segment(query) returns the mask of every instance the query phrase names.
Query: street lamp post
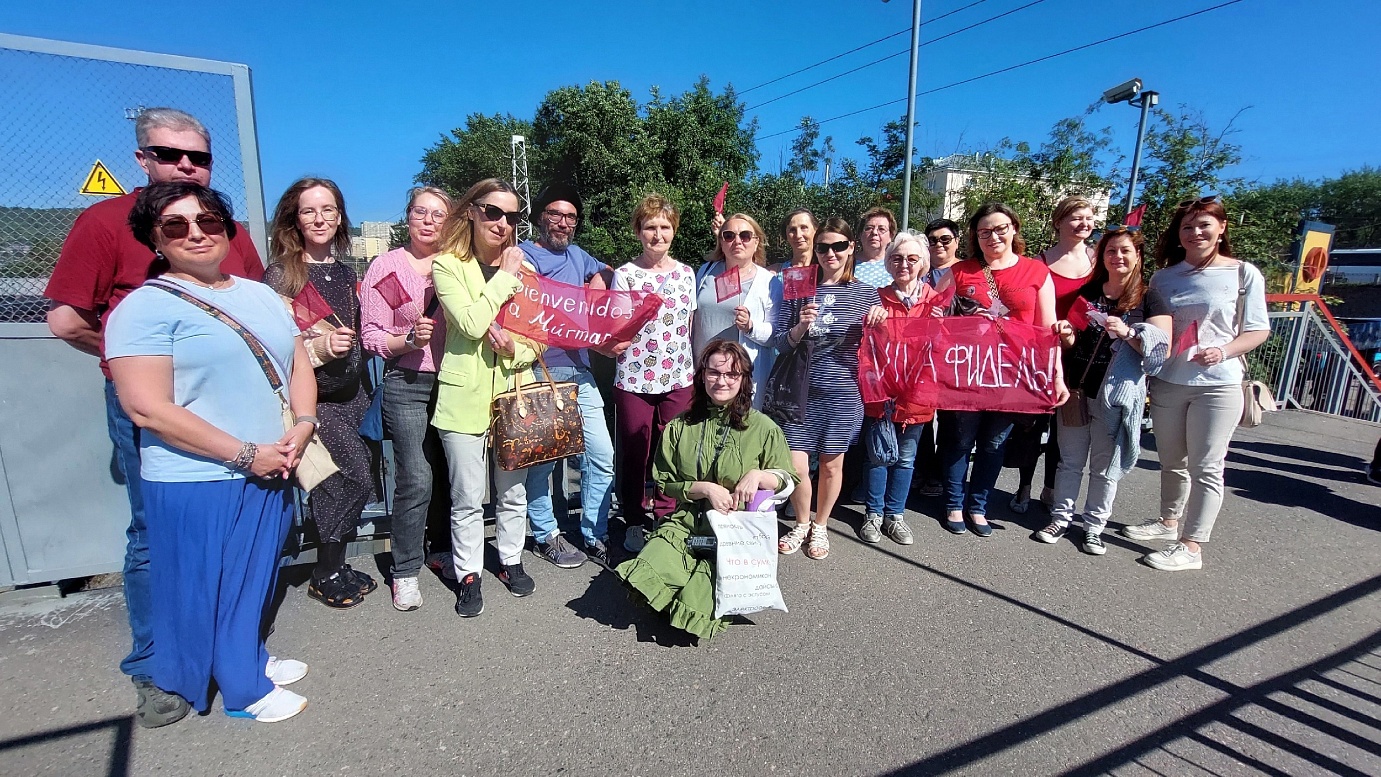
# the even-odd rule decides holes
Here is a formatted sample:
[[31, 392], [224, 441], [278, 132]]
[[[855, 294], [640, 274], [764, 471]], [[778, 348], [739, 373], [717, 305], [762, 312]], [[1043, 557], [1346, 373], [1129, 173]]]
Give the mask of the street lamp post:
[[915, 104], [917, 85], [917, 75], [919, 40], [919, 35], [921, 24], [921, 0], [913, 0], [913, 11], [906, 125], [906, 154], [904, 164], [901, 228], [908, 228], [912, 185], [914, 147]]
[[1140, 169], [1142, 148], [1144, 141], [1150, 108], [1158, 104], [1158, 91], [1142, 91], [1142, 80], [1137, 78], [1112, 88], [1104, 93], [1104, 101], [1110, 104], [1125, 102], [1140, 109], [1140, 118], [1128, 188], [1124, 205], [1124, 219], [1132, 210]]

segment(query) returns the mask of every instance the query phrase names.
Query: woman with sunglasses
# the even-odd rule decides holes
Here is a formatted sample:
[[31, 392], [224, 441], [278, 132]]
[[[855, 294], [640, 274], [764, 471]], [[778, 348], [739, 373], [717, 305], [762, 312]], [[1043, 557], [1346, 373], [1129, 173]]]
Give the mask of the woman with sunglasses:
[[[1167, 350], [1168, 334], [1145, 322], [1142, 234], [1119, 226], [1104, 233], [1096, 248], [1101, 260], [1078, 295], [1091, 311], [1077, 316], [1088, 323], [1078, 328], [1071, 323], [1069, 313], [1055, 325], [1063, 348], [1064, 373], [1080, 393], [1070, 396], [1077, 414], [1055, 414], [1059, 452], [1051, 524], [1035, 533], [1034, 538], [1050, 545], [1062, 538], [1078, 514], [1074, 510], [1087, 464], [1088, 490], [1082, 515], [1084, 527], [1081, 550], [1096, 556], [1107, 552], [1100, 537], [1109, 519], [1119, 480], [1133, 465], [1139, 448], [1133, 447], [1133, 456], [1118, 455], [1119, 441], [1139, 441], [1141, 417], [1146, 397], [1146, 373], [1156, 371]], [[1110, 369], [1115, 358], [1119, 367]]]
[[[898, 460], [892, 465], [867, 464], [866, 476], [865, 520], [858, 534], [864, 542], [879, 543], [884, 534], [900, 545], [913, 544], [913, 534], [904, 517], [905, 505], [915, 470], [919, 468], [928, 475], [937, 469], [933, 444], [928, 450], [920, 448], [922, 436], [934, 418], [936, 409], [897, 398], [888, 419], [886, 402], [865, 403], [864, 435], [877, 424], [893, 423], [898, 444]], [[903, 319], [938, 316], [939, 295], [925, 280], [931, 266], [925, 237], [909, 230], [902, 230], [884, 250], [884, 260], [893, 283], [879, 290], [881, 305], [869, 311], [867, 325], [878, 325], [890, 318]]]
[[502, 329], [495, 323], [501, 308], [519, 291], [523, 272], [534, 272], [517, 246], [515, 228], [522, 218], [516, 192], [508, 182], [493, 178], [477, 182], [461, 197], [443, 227], [433, 267], [433, 284], [446, 320], [445, 352], [436, 376], [439, 384], [432, 424], [439, 431], [448, 466], [451, 491], [451, 563], [460, 588], [455, 610], [462, 617], [475, 617], [483, 612], [482, 581], [485, 539], [483, 505], [491, 478], [496, 516], [495, 542], [501, 569], [498, 576], [516, 598], [534, 593], [535, 583], [520, 563], [526, 539], [526, 468], [509, 471], [495, 465], [488, 438], [493, 397], [534, 379], [530, 367], [543, 347]]
[[[1057, 320], [1066, 320], [1072, 305], [1095, 271], [1095, 255], [1086, 242], [1094, 230], [1096, 220], [1093, 204], [1081, 195], [1064, 197], [1054, 208], [1051, 219], [1057, 242], [1037, 256], [1049, 269], [1055, 295], [1055, 308]], [[1013, 512], [1023, 514], [1028, 510], [1036, 466], [1043, 452], [1046, 457], [1045, 476], [1040, 501], [1048, 507], [1052, 506], [1055, 475], [1060, 455], [1055, 428], [1047, 417], [1038, 417], [1035, 423], [1015, 426], [1006, 448], [1006, 466], [1018, 468], [1020, 476], [1019, 485], [1009, 504]], [[1048, 442], [1042, 445], [1042, 437], [1050, 431]]]
[[1166, 541], [1166, 548], [1142, 558], [1149, 566], [1169, 572], [1202, 568], [1202, 544], [1208, 542], [1223, 500], [1223, 469], [1230, 439], [1242, 415], [1245, 355], [1266, 341], [1270, 334], [1263, 276], [1254, 266], [1231, 257], [1227, 213], [1218, 197], [1181, 202], [1156, 247], [1162, 268], [1151, 277], [1148, 298], [1149, 321], [1171, 332], [1172, 354], [1150, 385], [1151, 410], [1161, 467], [1160, 519], [1121, 529], [1124, 536], [1139, 541]]
[[770, 268], [775, 272], [790, 267], [802, 267], [810, 265], [814, 260], [813, 248], [815, 235], [819, 227], [819, 223], [811, 211], [805, 208], [799, 208], [789, 212], [781, 227], [784, 243], [792, 255], [790, 261], [778, 264]]
[[[776, 306], [780, 304], [782, 292], [780, 277], [766, 269], [766, 238], [760, 226], [751, 216], [737, 212], [728, 218], [718, 233], [715, 251], [696, 274], [697, 302], [692, 329], [694, 352], [698, 357], [712, 340], [729, 340], [742, 344], [754, 366], [750, 378], [754, 388], [753, 400], [755, 408], [761, 409], [761, 392], [775, 359], [775, 349], [770, 347]], [[721, 292], [732, 291], [733, 286], [740, 290], [720, 300]]]
[[[1045, 264], [1023, 256], [1026, 245], [1020, 233], [1020, 221], [1014, 211], [1002, 203], [989, 203], [979, 207], [968, 222], [969, 254], [975, 258], [957, 262], [942, 283], [942, 291], [953, 283], [956, 296], [971, 300], [985, 315], [995, 318], [1003, 317], [1040, 327], [1052, 328], [1056, 321], [1053, 284]], [[988, 496], [1002, 469], [1004, 446], [1014, 424], [1014, 414], [1000, 411], [968, 411], [940, 410], [939, 454], [945, 475], [946, 529], [954, 534], [964, 534], [970, 526], [977, 537], [989, 537], [993, 530], [986, 517]], [[1069, 395], [1058, 373], [1055, 380], [1056, 405], [1063, 403]], [[969, 457], [974, 448], [973, 473], [969, 475]], [[991, 282], [997, 290], [996, 300], [988, 289]]]
[[[141, 190], [128, 218], [133, 235], [160, 256], [152, 269], [157, 279], [133, 291], [110, 316], [105, 334], [105, 348], [119, 401], [141, 430], [141, 489], [147, 515], [150, 577], [155, 595], [150, 615], [157, 649], [152, 662], [152, 682], [204, 713], [209, 707], [211, 681], [219, 687], [227, 714], [268, 722], [285, 720], [305, 709], [306, 699], [281, 687], [305, 677], [306, 664], [270, 657], [262, 637], [264, 613], [275, 588], [281, 548], [293, 519], [291, 473], [314, 431], [317, 390], [301, 337], [278, 296], [267, 286], [221, 272], [237, 228], [225, 197], [192, 181], [154, 183]], [[282, 401], [287, 400], [298, 422], [284, 434]], [[263, 348], [258, 356], [225, 316]], [[285, 383], [281, 394], [272, 387], [266, 368]]]
[[433, 258], [438, 254], [442, 227], [451, 210], [451, 196], [436, 187], [416, 187], [410, 192], [406, 213], [408, 243], [378, 256], [370, 265], [359, 291], [362, 311], [361, 340], [366, 350], [388, 360], [383, 380], [383, 420], [394, 451], [395, 471], [391, 527], [392, 565], [390, 570], [393, 606], [400, 611], [417, 610], [423, 602], [417, 580], [425, 557], [425, 537], [429, 526], [448, 526], [449, 503], [445, 459], [437, 431], [428, 423], [436, 404], [437, 388], [436, 373], [441, 361], [446, 334], [444, 317], [436, 317], [432, 277]]
[[939, 288], [941, 279], [959, 259], [960, 239], [960, 229], [957, 223], [949, 219], [941, 218], [932, 221], [926, 225], [924, 232], [931, 257], [931, 268], [925, 279], [928, 284], [935, 288]]
[[[852, 268], [855, 244], [852, 229], [844, 219], [830, 218], [815, 236], [814, 250], [817, 258], [817, 292], [813, 298], [784, 301], [778, 310], [774, 336], [779, 350], [784, 353], [803, 346], [811, 349], [807, 402], [801, 420], [781, 423], [801, 485], [790, 496], [797, 524], [779, 540], [779, 553], [792, 555], [806, 543], [806, 556], [817, 560], [826, 558], [829, 552], [828, 521], [842, 488], [844, 455], [859, 435], [864, 413], [858, 382], [858, 353], [865, 317], [881, 301], [876, 287], [853, 278]], [[812, 490], [809, 479], [809, 458], [819, 456], [819, 481], [814, 522], [810, 517]]]
[[[631, 342], [616, 346], [617, 360], [613, 394], [616, 407], [616, 436], [621, 442], [618, 491], [626, 529], [624, 549], [633, 554], [642, 551], [650, 528], [647, 514], [645, 484], [649, 478], [652, 456], [668, 423], [686, 409], [691, 401], [694, 366], [691, 326], [697, 306], [695, 271], [671, 256], [670, 251], [681, 218], [678, 208], [659, 194], [649, 194], [641, 199], [631, 219], [632, 227], [643, 248], [641, 255], [614, 270], [612, 290], [654, 292], [665, 301], [656, 318], [648, 322]], [[653, 499], [653, 521], [659, 521], [675, 509], [675, 498], [657, 492]]]
[[[330, 309], [309, 315], [320, 319], [305, 333], [307, 353], [316, 371], [320, 438], [340, 471], [320, 483], [308, 494], [309, 514], [317, 530], [320, 544], [307, 595], [333, 609], [347, 609], [359, 604], [378, 586], [370, 575], [352, 568], [346, 561], [347, 545], [374, 490], [370, 455], [358, 432], [372, 398], [363, 385], [364, 354], [356, 336], [360, 311], [355, 271], [337, 259], [350, 249], [350, 225], [340, 190], [332, 180], [308, 177], [294, 182], [280, 198], [272, 218], [272, 262], [265, 272], [265, 282], [290, 301], [314, 290]], [[298, 310], [312, 306], [293, 303]]]

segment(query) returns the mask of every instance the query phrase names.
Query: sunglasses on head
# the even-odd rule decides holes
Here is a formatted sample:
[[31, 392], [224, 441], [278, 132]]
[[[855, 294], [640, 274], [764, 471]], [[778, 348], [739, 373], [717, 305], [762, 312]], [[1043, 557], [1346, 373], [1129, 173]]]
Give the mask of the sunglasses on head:
[[850, 242], [846, 240], [829, 243], [815, 243], [815, 252], [820, 255], [824, 255], [832, 251], [837, 254], [841, 254], [848, 250], [850, 246]]
[[484, 220], [490, 222], [498, 220], [501, 218], [505, 220], [509, 226], [516, 226], [521, 222], [523, 215], [521, 211], [517, 211], [507, 212], [492, 204], [475, 202], [472, 206], [479, 210]]
[[[185, 216], [175, 215], [162, 218], [155, 222], [156, 226], [167, 240], [185, 239], [190, 233], [190, 222]], [[226, 231], [226, 226], [221, 217], [210, 213], [200, 213], [195, 218], [195, 222], [198, 228], [204, 235], [211, 236], [223, 235]]]
[[212, 164], [212, 154], [207, 151], [196, 151], [164, 146], [147, 146], [140, 148], [144, 153], [154, 157], [160, 162], [167, 164], [178, 164], [185, 156], [194, 166], [206, 168]]
[[1187, 199], [1178, 203], [1177, 208], [1185, 208], [1197, 204], [1204, 205], [1216, 202], [1221, 202], [1221, 195], [1214, 194], [1198, 198]]
[[746, 244], [752, 241], [756, 236], [754, 232], [750, 230], [744, 230], [736, 233], [732, 231], [726, 230], [720, 233], [721, 240], [726, 243], [732, 243], [736, 237], [741, 242]]

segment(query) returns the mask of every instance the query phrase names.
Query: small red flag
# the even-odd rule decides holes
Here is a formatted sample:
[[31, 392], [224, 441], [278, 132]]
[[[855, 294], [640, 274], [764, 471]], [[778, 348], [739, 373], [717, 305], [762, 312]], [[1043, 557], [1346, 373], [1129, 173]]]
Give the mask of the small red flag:
[[742, 289], [741, 284], [740, 272], [737, 266], [715, 277], [715, 282], [717, 301], [722, 302], [729, 298], [740, 294]]
[[1137, 227], [1141, 226], [1144, 215], [1147, 208], [1146, 204], [1141, 204], [1134, 208], [1129, 212], [1124, 220], [1124, 226], [1129, 227]]
[[1174, 347], [1173, 356], [1177, 356], [1182, 353], [1192, 348], [1197, 349], [1199, 342], [1199, 326], [1197, 320], [1192, 320], [1177, 340]]
[[292, 310], [294, 319], [300, 330], [306, 331], [323, 319], [334, 318], [334, 312], [329, 304], [309, 280], [292, 300]]
[[816, 292], [816, 284], [818, 269], [813, 265], [785, 268], [782, 272], [784, 287], [783, 300], [793, 300], [814, 297]]
[[1075, 299], [1066, 318], [1076, 330], [1082, 331], [1088, 328], [1090, 322], [1089, 311], [1094, 309], [1092, 305], [1084, 298], [1081, 296]]
[[714, 199], [713, 206], [716, 213], [723, 213], [725, 207], [728, 188], [729, 184], [725, 182]]
[[396, 311], [413, 300], [396, 273], [390, 272], [372, 286], [382, 297], [391, 309]]

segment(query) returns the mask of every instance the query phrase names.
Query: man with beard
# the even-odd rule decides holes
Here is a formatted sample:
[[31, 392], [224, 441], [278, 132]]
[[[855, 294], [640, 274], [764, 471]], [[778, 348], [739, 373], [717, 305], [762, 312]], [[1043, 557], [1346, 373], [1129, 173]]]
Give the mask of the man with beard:
[[869, 210], [861, 215], [857, 229], [858, 241], [855, 259], [854, 274], [857, 279], [879, 288], [884, 288], [892, 284], [892, 278], [886, 267], [884, 254], [897, 230], [895, 217], [889, 209], [879, 206]]
[[[552, 477], [555, 461], [531, 466], [526, 481], [529, 519], [535, 541], [534, 552], [561, 568], [577, 568], [588, 558], [608, 568], [607, 530], [613, 475], [614, 451], [603, 408], [603, 400], [590, 369], [589, 357], [584, 349], [546, 348], [544, 358], [553, 380], [577, 383], [585, 446], [581, 467], [581, 533], [585, 552], [576, 549], [560, 533], [552, 503]], [[544, 188], [532, 205], [538, 232], [537, 241], [525, 241], [519, 246], [540, 275], [563, 283], [605, 289], [610, 268], [571, 242], [583, 208], [579, 193], [572, 185], [556, 182]]]

